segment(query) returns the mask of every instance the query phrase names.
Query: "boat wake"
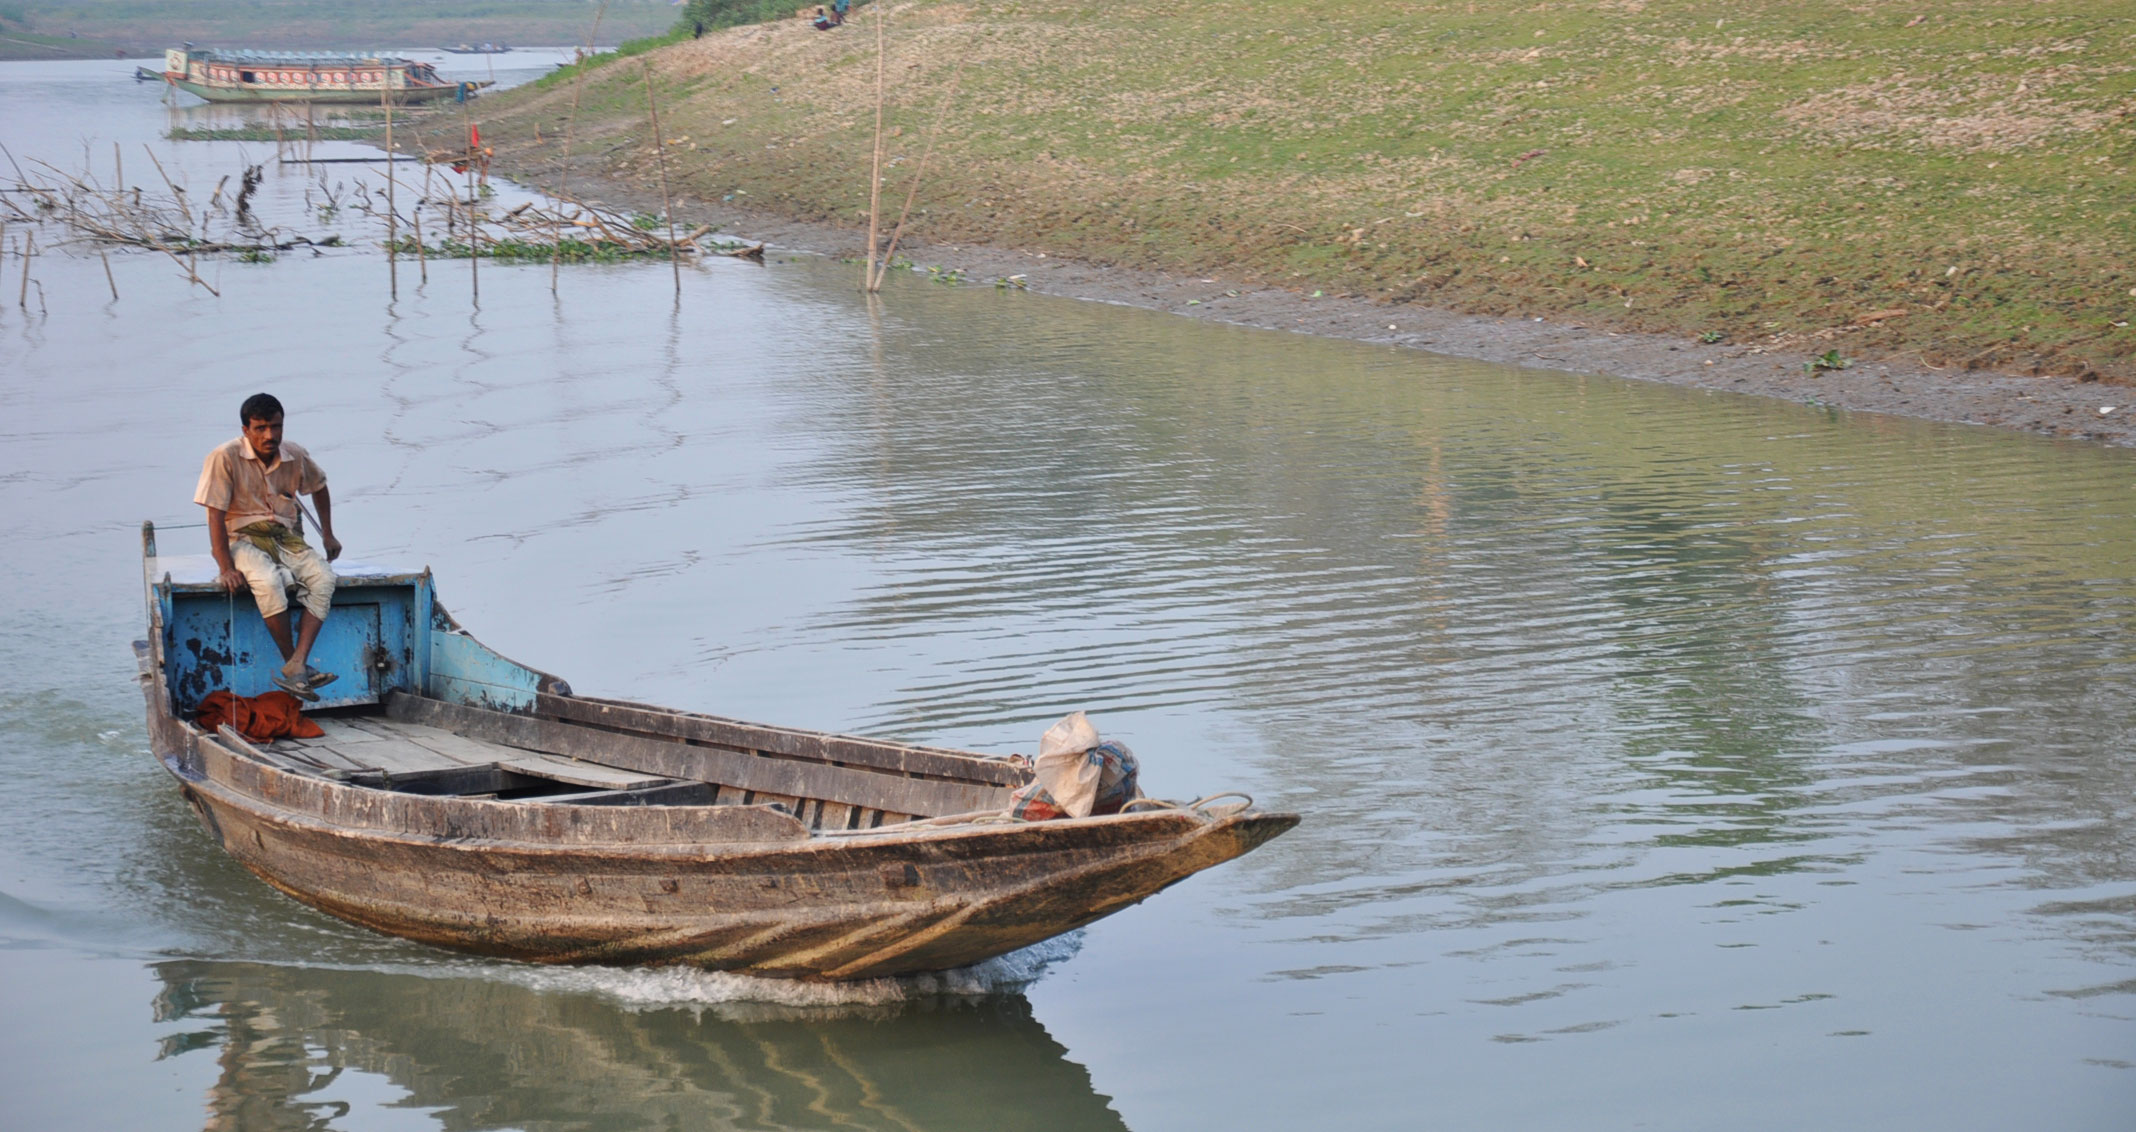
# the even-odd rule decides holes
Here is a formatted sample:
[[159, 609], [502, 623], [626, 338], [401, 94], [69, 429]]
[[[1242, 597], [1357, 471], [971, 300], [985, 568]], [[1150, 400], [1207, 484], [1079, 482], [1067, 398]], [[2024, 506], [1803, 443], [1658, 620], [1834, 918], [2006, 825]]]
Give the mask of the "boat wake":
[[530, 989], [596, 994], [630, 1009], [708, 1008], [720, 1017], [736, 1021], [851, 1014], [855, 1009], [890, 1007], [932, 998], [967, 998], [1018, 992], [1042, 976], [1051, 965], [1073, 956], [1080, 948], [1082, 932], [1075, 931], [978, 964], [949, 971], [835, 983], [805, 982], [687, 968], [530, 967], [513, 969], [505, 978]]

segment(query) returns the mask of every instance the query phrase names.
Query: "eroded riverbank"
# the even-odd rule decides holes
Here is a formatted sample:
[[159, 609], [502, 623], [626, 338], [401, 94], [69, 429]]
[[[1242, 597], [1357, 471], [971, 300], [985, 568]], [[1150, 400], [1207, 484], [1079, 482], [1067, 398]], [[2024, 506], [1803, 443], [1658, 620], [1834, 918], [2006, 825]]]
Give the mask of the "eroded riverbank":
[[[1413, 348], [1458, 357], [1573, 373], [1601, 374], [1942, 422], [1975, 424], [2136, 448], [2136, 388], [2115, 384], [1928, 365], [1888, 359], [1857, 363], [1841, 370], [1805, 371], [1801, 351], [1775, 352], [1755, 344], [1703, 343], [1671, 335], [1607, 330], [1548, 320], [1477, 316], [1350, 295], [1319, 295], [1208, 276], [1193, 276], [1089, 264], [1040, 251], [943, 244], [906, 236], [897, 255], [915, 265], [962, 272], [965, 287], [1012, 279], [1033, 292], [1166, 311], [1191, 318]], [[865, 248], [865, 230], [802, 220], [724, 202], [678, 198], [678, 225], [718, 224], [722, 232], [793, 252], [857, 259]], [[624, 207], [658, 212], [660, 193], [612, 176], [573, 170], [574, 193]], [[554, 187], [559, 168], [527, 147], [501, 146], [499, 172], [530, 185]]]

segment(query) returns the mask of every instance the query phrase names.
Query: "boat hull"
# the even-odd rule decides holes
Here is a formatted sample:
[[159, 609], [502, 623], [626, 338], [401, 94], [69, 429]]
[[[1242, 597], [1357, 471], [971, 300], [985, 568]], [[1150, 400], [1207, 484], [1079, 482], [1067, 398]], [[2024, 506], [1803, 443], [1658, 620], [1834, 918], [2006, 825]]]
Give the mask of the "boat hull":
[[376, 931], [461, 951], [544, 963], [675, 964], [813, 981], [863, 979], [963, 967], [1025, 947], [1124, 909], [1194, 873], [1239, 856], [1296, 824], [1295, 816], [1251, 813], [1215, 817], [1174, 811], [919, 834], [890, 831], [868, 839], [804, 839], [661, 846], [538, 846], [475, 838], [393, 835], [339, 828], [212, 781], [180, 774], [187, 800], [232, 857], [275, 888], [323, 912]]
[[160, 558], [144, 529], [151, 637], [135, 644], [152, 748], [210, 834], [245, 868], [298, 901], [368, 929], [457, 950], [545, 963], [678, 964], [813, 981], [871, 978], [964, 967], [1081, 927], [1254, 848], [1298, 824], [1296, 815], [1254, 811], [1249, 801], [1182, 806], [1144, 801], [1129, 813], [1022, 823], [1006, 816], [1012, 791], [1032, 780], [1027, 764], [1008, 758], [762, 725], [574, 694], [562, 680], [501, 657], [467, 635], [435, 600], [428, 574], [343, 565], [334, 607], [312, 657], [338, 675], [315, 737], [262, 743], [193, 721], [213, 696], [260, 683], [259, 665], [274, 662], [256, 614], [234, 616], [211, 557]]
[[[240, 89], [208, 85], [188, 79], [169, 79], [172, 85], [212, 102], [225, 103], [273, 103], [378, 105], [381, 101], [381, 89]], [[395, 88], [389, 92], [391, 101], [397, 105], [418, 104], [452, 97], [459, 87], [450, 85], [441, 87]]]

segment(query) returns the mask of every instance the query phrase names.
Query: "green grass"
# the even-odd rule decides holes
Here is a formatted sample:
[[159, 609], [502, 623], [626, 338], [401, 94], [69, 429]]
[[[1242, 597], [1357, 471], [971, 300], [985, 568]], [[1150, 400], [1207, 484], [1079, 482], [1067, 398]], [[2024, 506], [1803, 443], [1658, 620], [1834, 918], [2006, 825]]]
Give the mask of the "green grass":
[[[2136, 233], [2136, 9], [2106, 0], [1960, 0], [1911, 8], [1817, 0], [1773, 0], [1735, 12], [1685, 0], [1364, 3], [1360, 0], [1007, 0], [984, 7], [928, 1], [891, 9], [889, 209], [896, 209], [943, 95], [955, 87], [915, 219], [925, 236], [1446, 307], [1684, 334], [1817, 356], [1916, 355], [1932, 363], [2135, 377]], [[874, 76], [872, 12], [822, 34], [793, 19], [655, 50], [671, 174], [700, 198], [731, 195], [799, 217], [864, 224]], [[628, 181], [651, 174], [640, 73], [588, 73], [578, 130], [579, 161]], [[493, 101], [485, 133], [511, 139], [545, 127], [542, 159], [553, 158], [564, 88]]]

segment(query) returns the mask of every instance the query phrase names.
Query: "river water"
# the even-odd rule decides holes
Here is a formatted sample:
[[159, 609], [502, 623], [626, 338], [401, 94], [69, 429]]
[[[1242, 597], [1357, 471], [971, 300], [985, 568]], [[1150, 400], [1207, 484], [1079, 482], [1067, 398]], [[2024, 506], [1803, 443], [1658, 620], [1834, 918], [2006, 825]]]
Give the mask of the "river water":
[[[112, 252], [115, 302], [95, 251], [43, 226], [23, 310], [19, 223], [0, 236], [0, 565], [11, 589], [0, 618], [0, 1127], [59, 1128], [604, 1129], [1802, 1128], [2122, 1129], [2136, 1112], [2136, 452], [1589, 377], [1540, 373], [903, 276], [870, 304], [851, 265], [798, 257], [688, 267], [678, 301], [665, 263], [567, 268], [484, 266], [476, 303], [466, 262], [402, 265], [397, 299], [374, 249], [287, 253], [271, 265], [201, 260], [211, 295], [160, 254]], [[253, 390], [271, 389], [333, 480], [337, 529], [355, 557], [430, 564], [442, 599], [485, 642], [594, 694], [982, 750], [1031, 749], [1048, 721], [1078, 707], [1139, 752], [1150, 792], [1178, 798], [1234, 787], [1305, 822], [1267, 847], [1054, 944], [944, 977], [825, 990], [685, 971], [556, 970], [458, 957], [346, 927], [275, 894], [212, 847], [148, 753], [128, 642], [141, 633], [138, 524], [156, 520], [167, 548], [201, 541], [189, 495], [199, 462]], [[166, 106], [120, 62], [0, 67], [0, 138], [16, 158], [154, 190], [150, 150], [197, 201], [244, 164], [265, 165], [259, 212], [292, 233], [364, 232], [318, 206], [378, 167], [276, 165], [274, 142], [168, 142], [171, 126], [230, 124], [229, 111]]]

